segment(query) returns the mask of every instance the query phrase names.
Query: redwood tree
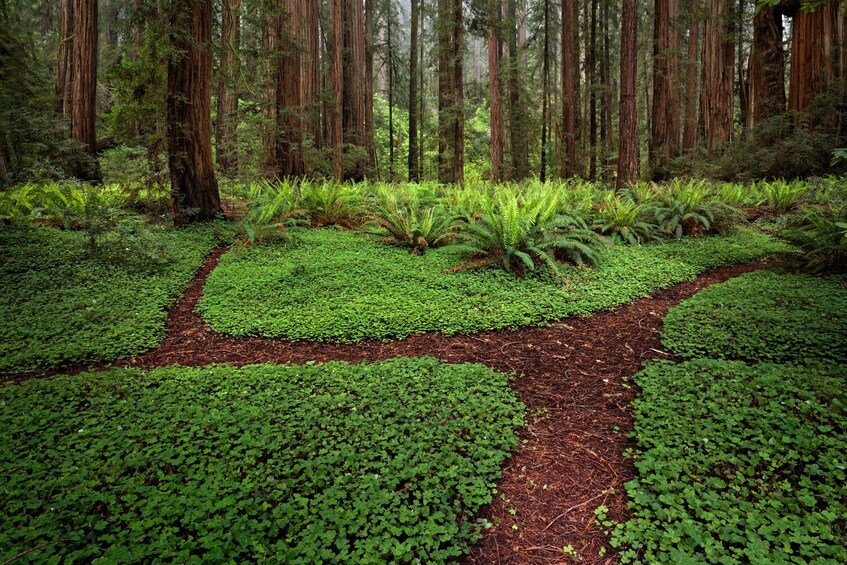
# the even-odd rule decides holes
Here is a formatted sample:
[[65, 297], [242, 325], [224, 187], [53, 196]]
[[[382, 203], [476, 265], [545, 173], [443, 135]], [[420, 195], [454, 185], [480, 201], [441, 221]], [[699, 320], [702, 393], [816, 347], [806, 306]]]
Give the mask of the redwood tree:
[[281, 26], [279, 36], [280, 41], [277, 77], [276, 99], [278, 118], [275, 148], [278, 176], [283, 177], [296, 177], [304, 174], [304, 165], [302, 153], [303, 111], [301, 100], [301, 76], [302, 10], [306, 2], [302, 0], [284, 0], [283, 10], [278, 20]]
[[56, 92], [56, 113], [62, 115], [69, 116], [73, 82], [72, 74], [73, 64], [73, 14], [74, 0], [60, 0], [59, 7], [59, 49], [55, 90]]
[[410, 182], [420, 181], [420, 171], [418, 161], [418, 106], [417, 102], [418, 92], [418, 40], [419, 18], [421, 14], [421, 6], [418, 0], [411, 0], [411, 16], [409, 66], [409, 86], [408, 127], [409, 142], [407, 163], [408, 167], [408, 178]]
[[653, 88], [651, 139], [649, 147], [649, 155], [651, 175], [656, 179], [667, 178], [669, 161], [678, 155], [680, 130], [680, 108], [678, 92], [678, 56], [679, 42], [676, 25], [679, 14], [679, 0], [655, 0], [654, 27], [654, 39]]
[[491, 145], [490, 149], [491, 165], [491, 177], [493, 181], [499, 181], [503, 179], [504, 138], [503, 110], [501, 96], [500, 71], [500, 64], [502, 48], [502, 42], [500, 36], [500, 17], [501, 11], [499, 2], [491, 0], [488, 15], [489, 19], [487, 33], [487, 40], [489, 76], [488, 84], [489, 88]]
[[706, 0], [706, 16], [704, 28], [701, 60], [702, 64], [700, 106], [700, 115], [709, 156], [719, 146], [731, 140], [733, 128], [733, 94], [735, 62], [734, 29], [734, 21], [731, 0]]
[[637, 25], [638, 19], [637, 0], [623, 0], [621, 19], [621, 49], [620, 72], [621, 87], [620, 100], [620, 121], [619, 154], [617, 178], [617, 186], [620, 188], [633, 183], [637, 180], [639, 164], [638, 152], [637, 111]]
[[786, 108], [785, 83], [785, 56], [783, 46], [783, 23], [781, 8], [771, 6], [763, 6], [755, 13], [753, 21], [753, 41], [750, 58], [749, 71], [750, 75], [749, 98], [750, 109], [747, 113], [748, 122], [746, 126], [751, 127], [774, 116], [784, 113]]
[[682, 147], [686, 150], [692, 149], [696, 144], [698, 97], [697, 99], [698, 85], [698, 49], [699, 21], [695, 13], [696, 9], [692, 8], [690, 17], [687, 50], [686, 73], [685, 108], [685, 114]]
[[462, 0], [438, 0], [438, 87], [439, 133], [439, 180], [444, 183], [463, 183], [464, 153], [464, 129], [462, 61]]
[[94, 160], [94, 167], [88, 162], [79, 162], [76, 175], [89, 181], [99, 179], [99, 172], [96, 161], [97, 152], [96, 123], [97, 57], [98, 30], [97, 26], [98, 8], [97, 0], [73, 0], [73, 38], [71, 110], [71, 137], [84, 145], [84, 149]]
[[218, 165], [223, 173], [230, 173], [237, 164], [236, 145], [236, 133], [238, 106], [238, 93], [236, 87], [239, 57], [240, 23], [241, 0], [223, 0], [221, 8], [221, 53], [219, 74], [217, 86], [217, 122], [215, 131], [216, 137], [216, 153]]
[[574, 54], [575, 38], [574, 28], [578, 26], [578, 0], [562, 0], [562, 66], [562, 90], [563, 124], [562, 128], [564, 165], [562, 169], [564, 177], [573, 177], [576, 173], [576, 111], [578, 107], [575, 84], [575, 79], [578, 72], [578, 62]]
[[222, 213], [212, 157], [211, 134], [211, 83], [212, 55], [211, 51], [212, 7], [211, 0], [174, 0], [169, 10], [171, 51], [168, 61], [167, 102], [167, 131], [172, 207], [175, 224], [180, 225], [190, 222], [211, 220]]

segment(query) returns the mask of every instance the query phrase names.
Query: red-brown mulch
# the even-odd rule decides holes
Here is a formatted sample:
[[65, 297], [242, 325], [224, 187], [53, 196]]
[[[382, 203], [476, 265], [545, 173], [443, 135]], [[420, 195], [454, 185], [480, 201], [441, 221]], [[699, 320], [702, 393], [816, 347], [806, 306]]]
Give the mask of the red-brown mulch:
[[[513, 386], [528, 409], [528, 425], [523, 431], [521, 449], [507, 462], [493, 503], [483, 513], [494, 525], [463, 561], [469, 564], [573, 563], [562, 548], [571, 545], [583, 563], [594, 564], [618, 562], [593, 514], [598, 505], [607, 506], [610, 518], [626, 518], [626, 501], [623, 484], [634, 476], [634, 467], [622, 454], [632, 445], [627, 435], [633, 425], [629, 405], [636, 392], [629, 379], [647, 359], [669, 357], [661, 348], [659, 330], [662, 316], [673, 306], [708, 286], [768, 265], [761, 262], [714, 269], [691, 281], [674, 286], [615, 309], [580, 318], [570, 318], [548, 327], [453, 336], [436, 333], [418, 334], [398, 342], [369, 342], [345, 345], [260, 338], [229, 338], [213, 332], [194, 311], [207, 277], [224, 251], [220, 249], [207, 259], [194, 282], [169, 314], [166, 338], [159, 347], [141, 356], [116, 362], [112, 366], [153, 367], [167, 365], [203, 366], [215, 363], [244, 364], [340, 360], [354, 362], [399, 357], [432, 356], [450, 363], [474, 362], [517, 374]], [[79, 367], [52, 372], [73, 373], [87, 369]], [[15, 381], [42, 375], [15, 376]]]

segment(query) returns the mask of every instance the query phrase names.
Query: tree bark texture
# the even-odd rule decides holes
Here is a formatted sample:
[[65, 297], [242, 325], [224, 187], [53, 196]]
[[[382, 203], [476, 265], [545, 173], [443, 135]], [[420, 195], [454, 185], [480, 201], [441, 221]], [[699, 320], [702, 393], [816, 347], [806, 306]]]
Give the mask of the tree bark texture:
[[669, 161], [678, 155], [680, 130], [679, 71], [679, 39], [676, 26], [679, 15], [679, 0], [655, 0], [654, 25], [653, 95], [652, 108], [651, 140], [649, 148], [649, 157], [651, 174], [656, 181], [669, 177]]
[[747, 126], [751, 128], [760, 123], [785, 112], [786, 106], [785, 83], [785, 55], [783, 47], [783, 27], [782, 14], [776, 7], [764, 6], [753, 17], [753, 40], [749, 68], [750, 83], [749, 92], [749, 100], [750, 108], [747, 114]]
[[693, 149], [696, 143], [697, 132], [698, 90], [698, 56], [699, 22], [696, 16], [692, 15], [689, 25], [687, 52], [686, 71], [685, 116], [682, 145], [685, 150]]
[[96, 156], [96, 129], [97, 57], [98, 33], [97, 23], [98, 11], [97, 0], [73, 0], [73, 59], [71, 75], [73, 79], [71, 113], [71, 137], [84, 145], [86, 151], [89, 155]]
[[167, 132], [172, 206], [175, 224], [180, 225], [190, 222], [212, 220], [222, 212], [212, 157], [211, 136], [211, 83], [212, 55], [211, 51], [212, 9], [211, 0], [175, 0], [170, 8], [170, 35], [172, 51], [168, 60], [167, 105]]
[[621, 32], [621, 49], [620, 74], [621, 78], [619, 154], [617, 178], [617, 187], [621, 188], [637, 181], [639, 160], [638, 155], [637, 110], [637, 27], [638, 18], [637, 0], [623, 0], [621, 19], [622, 23]]
[[573, 17], [578, 16], [578, 11], [573, 8], [578, 0], [562, 0], [562, 36], [562, 62], [561, 67], [563, 124], [562, 129], [563, 159], [562, 175], [567, 178], [573, 177], [576, 173], [576, 122], [575, 118], [578, 108], [575, 89], [575, 80], [578, 69], [578, 63], [576, 59], [574, 50], [575, 36], [574, 32], [577, 22]]
[[236, 140], [236, 127], [238, 123], [238, 94], [236, 85], [238, 76], [241, 0], [223, 0], [221, 8], [221, 56], [217, 90], [216, 154], [219, 168], [224, 174], [232, 172], [237, 165]]
[[701, 62], [702, 66], [701, 91], [701, 118], [703, 125], [707, 151], [709, 156], [719, 147], [732, 139], [733, 125], [733, 103], [735, 60], [734, 23], [731, 0], [706, 0], [706, 19], [704, 23], [704, 29]]

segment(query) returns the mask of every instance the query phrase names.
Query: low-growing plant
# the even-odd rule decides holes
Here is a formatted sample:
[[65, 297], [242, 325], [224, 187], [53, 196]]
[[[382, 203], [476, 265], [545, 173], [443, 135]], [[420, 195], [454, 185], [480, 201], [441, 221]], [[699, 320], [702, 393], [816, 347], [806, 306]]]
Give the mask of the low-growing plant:
[[761, 185], [765, 198], [769, 207], [773, 213], [778, 215], [783, 214], [796, 207], [809, 189], [808, 185], [803, 181], [797, 180], [787, 181], [783, 179], [778, 179], [771, 181], [763, 181]]
[[802, 252], [801, 267], [814, 273], [829, 272], [842, 273], [847, 272], [847, 204], [839, 206], [822, 206], [805, 208], [788, 220], [786, 226], [778, 232], [781, 237], [799, 248]]
[[612, 545], [622, 548], [621, 561], [629, 563], [847, 563], [844, 517], [847, 513], [847, 434], [847, 397], [844, 386], [845, 365], [820, 364], [808, 359], [805, 365], [749, 365], [739, 362], [699, 359], [677, 364], [658, 362], [650, 364], [634, 379], [643, 391], [634, 403], [634, 438], [640, 451], [636, 457], [637, 478], [626, 484], [632, 518], [615, 529]]
[[459, 247], [471, 257], [471, 262], [459, 267], [483, 265], [496, 266], [519, 276], [546, 268], [557, 276], [561, 274], [558, 261], [563, 258], [575, 264], [599, 262], [598, 248], [603, 241], [580, 220], [559, 215], [559, 200], [554, 194], [541, 195], [537, 194], [521, 195], [502, 193], [492, 202], [487, 203], [483, 214], [479, 220], [466, 224], [462, 231], [463, 244]]
[[847, 294], [839, 277], [815, 277], [807, 275], [760, 271], [746, 274], [706, 289], [670, 310], [664, 320], [662, 339], [666, 348], [681, 357], [711, 357], [752, 361], [788, 362], [817, 357], [847, 364]]
[[383, 242], [410, 249], [413, 255], [422, 254], [432, 247], [436, 247], [452, 242], [458, 229], [458, 219], [439, 206], [423, 207], [416, 194], [399, 195], [389, 188], [381, 191], [377, 198], [370, 202], [368, 208], [366, 232], [381, 238]]
[[248, 213], [240, 222], [245, 234], [244, 244], [260, 244], [273, 240], [289, 243], [294, 241], [289, 232], [289, 228], [293, 227], [299, 223], [296, 217], [299, 211], [296, 207], [296, 188], [290, 181], [284, 181], [276, 184], [265, 181], [259, 181], [250, 185], [247, 194], [249, 205]]
[[476, 513], [492, 499], [492, 483], [500, 477], [500, 464], [518, 445], [517, 428], [523, 424], [524, 409], [509, 386], [507, 376], [480, 365], [447, 365], [424, 357], [359, 364], [256, 365], [247, 367], [162, 368], [149, 371], [118, 369], [0, 386], [0, 560], [34, 563], [76, 561], [135, 562], [172, 561], [176, 562], [399, 563], [448, 563], [461, 557], [480, 533]]
[[360, 187], [352, 184], [333, 181], [302, 181], [300, 185], [299, 209], [312, 227], [321, 227], [333, 225], [350, 228], [358, 224], [363, 214], [363, 197]]
[[603, 235], [608, 236], [617, 242], [634, 245], [660, 240], [659, 229], [657, 225], [645, 219], [651, 209], [644, 204], [639, 204], [627, 197], [616, 196], [608, 192], [596, 208], [593, 228]]

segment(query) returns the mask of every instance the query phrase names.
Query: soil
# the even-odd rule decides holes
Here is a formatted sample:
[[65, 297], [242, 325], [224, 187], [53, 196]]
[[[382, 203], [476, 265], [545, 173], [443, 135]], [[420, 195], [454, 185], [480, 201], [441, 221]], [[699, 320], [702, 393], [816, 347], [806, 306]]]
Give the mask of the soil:
[[[257, 338], [230, 338], [213, 332], [194, 311], [207, 278], [225, 249], [210, 255], [182, 299], [172, 308], [167, 323], [167, 336], [160, 346], [148, 353], [107, 365], [123, 367], [152, 367], [168, 365], [203, 366], [222, 362], [235, 365], [340, 360], [354, 362], [428, 355], [450, 363], [476, 362], [501, 371], [514, 372], [513, 386], [528, 409], [528, 426], [523, 430], [521, 449], [506, 462], [494, 501], [482, 513], [493, 525], [463, 561], [468, 564], [616, 563], [617, 558], [595, 516], [595, 509], [604, 504], [611, 519], [626, 519], [624, 483], [634, 477], [634, 466], [623, 454], [633, 445], [627, 434], [633, 428], [629, 406], [637, 391], [630, 379], [647, 359], [672, 358], [662, 350], [659, 333], [661, 320], [668, 309], [706, 287], [750, 271], [767, 267], [768, 263], [758, 262], [712, 269], [696, 279], [654, 293], [632, 303], [586, 317], [570, 318], [546, 327], [453, 336], [437, 333], [415, 334], [403, 340], [389, 342], [367, 341], [350, 345]], [[66, 368], [48, 373], [20, 375], [7, 380], [16, 381], [59, 373], [70, 374], [105, 366]], [[573, 556], [562, 551], [565, 546], [573, 547]]]

